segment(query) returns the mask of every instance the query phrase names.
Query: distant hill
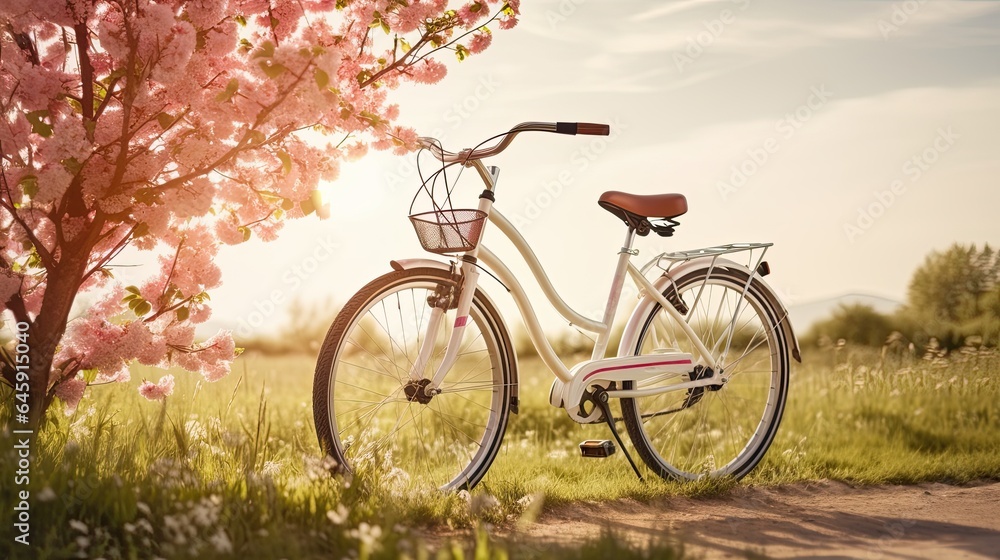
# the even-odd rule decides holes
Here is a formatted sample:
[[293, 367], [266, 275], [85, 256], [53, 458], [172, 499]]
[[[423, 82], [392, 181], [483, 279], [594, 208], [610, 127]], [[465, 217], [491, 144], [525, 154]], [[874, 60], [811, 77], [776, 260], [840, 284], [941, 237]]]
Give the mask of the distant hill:
[[884, 314], [892, 314], [904, 304], [900, 301], [870, 294], [852, 293], [820, 300], [793, 305], [788, 308], [790, 318], [797, 334], [804, 334], [815, 323], [827, 318], [841, 305], [848, 305], [861, 304], [870, 306], [878, 312]]

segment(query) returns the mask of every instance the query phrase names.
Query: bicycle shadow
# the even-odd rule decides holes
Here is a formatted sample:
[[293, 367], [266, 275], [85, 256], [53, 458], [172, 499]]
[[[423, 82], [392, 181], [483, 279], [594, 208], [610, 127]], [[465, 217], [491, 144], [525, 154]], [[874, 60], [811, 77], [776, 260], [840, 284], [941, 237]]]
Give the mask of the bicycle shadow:
[[977, 498], [974, 510], [965, 508], [960, 489], [954, 498], [948, 497], [950, 509], [941, 509], [944, 502], [920, 501], [921, 494], [931, 494], [915, 487], [898, 491], [911, 493], [907, 496], [867, 494], [865, 490], [845, 490], [838, 484], [822, 484], [814, 488], [741, 489], [729, 495], [706, 498], [666, 498], [649, 504], [626, 500], [610, 503], [586, 503], [555, 507], [526, 532], [542, 547], [595, 536], [608, 529], [619, 537], [640, 545], [657, 540], [683, 543], [685, 549], [709, 558], [763, 555], [783, 557], [852, 558], [931, 558], [953, 556], [996, 558], [1000, 553], [1000, 522], [994, 500], [987, 495]]
[[[986, 558], [996, 557], [1000, 552], [1000, 531], [948, 522], [860, 515], [842, 512], [815, 513], [800, 521], [788, 521], [742, 516], [729, 516], [698, 522], [696, 526], [682, 526], [676, 531], [682, 543], [707, 551], [713, 551], [736, 556], [744, 556], [748, 550], [783, 556], [801, 556], [803, 551], [809, 551], [809, 556], [816, 558], [927, 558], [930, 552], [933, 557], [944, 551], [969, 553]], [[658, 533], [654, 530], [645, 532], [652, 537]], [[630, 530], [622, 525], [619, 530]]]

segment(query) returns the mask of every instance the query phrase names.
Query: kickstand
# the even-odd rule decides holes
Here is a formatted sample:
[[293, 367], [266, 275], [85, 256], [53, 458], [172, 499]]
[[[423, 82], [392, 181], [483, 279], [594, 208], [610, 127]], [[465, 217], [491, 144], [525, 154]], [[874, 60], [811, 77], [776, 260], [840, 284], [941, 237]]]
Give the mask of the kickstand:
[[596, 386], [593, 392], [591, 399], [595, 406], [599, 407], [603, 413], [605, 419], [615, 439], [639, 480], [644, 482], [644, 479], [624, 444], [615, 426], [614, 419], [608, 403], [609, 399], [608, 395], [605, 389]]

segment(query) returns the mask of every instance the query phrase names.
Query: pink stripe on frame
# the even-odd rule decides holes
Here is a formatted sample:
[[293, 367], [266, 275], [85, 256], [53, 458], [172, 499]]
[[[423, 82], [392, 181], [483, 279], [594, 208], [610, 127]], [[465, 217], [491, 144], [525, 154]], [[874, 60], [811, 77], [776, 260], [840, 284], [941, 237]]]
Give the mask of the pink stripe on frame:
[[669, 361], [656, 362], [615, 367], [609, 367], [598, 369], [586, 375], [583, 379], [586, 380], [599, 373], [612, 370], [622, 370], [663, 365], [677, 365], [692, 364], [691, 360], [675, 360]]
[[458, 328], [459, 327], [463, 327], [467, 324], [468, 318], [468, 316], [460, 316], [462, 317], [457, 317], [454, 324], [454, 327]]

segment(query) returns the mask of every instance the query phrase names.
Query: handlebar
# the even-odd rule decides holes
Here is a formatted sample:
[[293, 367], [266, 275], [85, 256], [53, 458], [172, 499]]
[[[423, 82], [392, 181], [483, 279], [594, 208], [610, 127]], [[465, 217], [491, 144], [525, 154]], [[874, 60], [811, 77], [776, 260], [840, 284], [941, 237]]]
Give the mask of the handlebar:
[[466, 163], [471, 161], [494, 156], [506, 149], [517, 135], [523, 132], [546, 132], [575, 135], [599, 135], [606, 136], [610, 134], [610, 125], [603, 124], [568, 122], [547, 123], [543, 122], [525, 122], [515, 126], [502, 135], [502, 139], [494, 147], [477, 149], [466, 149], [456, 153], [444, 150], [436, 139], [427, 137], [418, 138], [419, 143], [439, 159], [446, 163], [457, 162]]

